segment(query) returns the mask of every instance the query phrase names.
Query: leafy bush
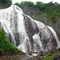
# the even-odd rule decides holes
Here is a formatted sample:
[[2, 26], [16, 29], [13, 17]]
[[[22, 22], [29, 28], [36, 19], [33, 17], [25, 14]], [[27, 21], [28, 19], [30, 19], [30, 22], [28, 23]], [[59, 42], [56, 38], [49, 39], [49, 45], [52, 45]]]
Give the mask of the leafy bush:
[[44, 60], [52, 60], [52, 57], [50, 56], [46, 56], [45, 55]]
[[2, 30], [0, 30], [0, 52], [9, 51], [15, 53], [19, 52], [19, 50], [14, 46], [10, 43], [6, 36], [6, 33]]

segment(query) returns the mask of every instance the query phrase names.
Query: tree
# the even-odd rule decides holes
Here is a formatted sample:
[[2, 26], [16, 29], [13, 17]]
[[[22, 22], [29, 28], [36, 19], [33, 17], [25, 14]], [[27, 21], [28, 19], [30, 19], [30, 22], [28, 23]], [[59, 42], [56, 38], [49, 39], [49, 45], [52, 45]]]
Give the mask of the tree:
[[34, 6], [34, 3], [29, 1], [28, 2], [26, 1], [22, 2], [20, 4], [22, 7], [22, 5], [25, 6], [30, 6], [30, 7]]
[[0, 4], [12, 5], [10, 4], [12, 4], [12, 0], [0, 0]]
[[15, 3], [15, 5], [20, 6], [20, 3]]
[[46, 6], [45, 8], [45, 5], [47, 5], [41, 2], [36, 2], [36, 6], [42, 11], [45, 11]]

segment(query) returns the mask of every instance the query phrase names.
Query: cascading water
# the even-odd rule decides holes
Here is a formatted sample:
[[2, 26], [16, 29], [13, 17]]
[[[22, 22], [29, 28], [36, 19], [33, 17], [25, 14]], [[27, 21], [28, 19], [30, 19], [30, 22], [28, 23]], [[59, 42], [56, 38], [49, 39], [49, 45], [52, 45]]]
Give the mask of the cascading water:
[[10, 42], [16, 46], [17, 48], [26, 53], [31, 53], [29, 52], [33, 53], [34, 52], [47, 51], [55, 49], [60, 48], [60, 42], [57, 36], [55, 30], [54, 32], [53, 28], [45, 25], [41, 22], [35, 20], [28, 16], [29, 15], [24, 14], [22, 10], [18, 7], [14, 5], [11, 5], [9, 8], [3, 9], [0, 10], [0, 24], [1, 26], [0, 27], [2, 27], [6, 33], [8, 38], [9, 38]]
[[58, 46], [57, 49], [60, 47], [60, 42], [56, 33], [52, 27], [48, 26], [48, 27], [52, 33], [55, 38], [56, 42]]

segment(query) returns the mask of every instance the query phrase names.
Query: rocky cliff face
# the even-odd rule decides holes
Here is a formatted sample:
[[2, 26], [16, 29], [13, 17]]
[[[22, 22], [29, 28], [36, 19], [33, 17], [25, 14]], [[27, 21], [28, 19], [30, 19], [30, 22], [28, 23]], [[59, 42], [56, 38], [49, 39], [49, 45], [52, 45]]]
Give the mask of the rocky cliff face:
[[35, 52], [39, 53], [40, 51], [44, 51], [44, 52], [56, 49], [60, 47], [60, 42], [56, 34], [56, 33], [52, 27], [46, 25], [41, 22], [37, 21], [33, 19], [29, 16], [23, 13], [22, 9], [21, 9], [18, 7], [14, 5], [12, 5], [8, 8], [0, 10], [0, 25], [4, 30], [5, 31], [7, 36], [12, 44], [14, 44], [17, 48], [26, 53], [35, 53]]

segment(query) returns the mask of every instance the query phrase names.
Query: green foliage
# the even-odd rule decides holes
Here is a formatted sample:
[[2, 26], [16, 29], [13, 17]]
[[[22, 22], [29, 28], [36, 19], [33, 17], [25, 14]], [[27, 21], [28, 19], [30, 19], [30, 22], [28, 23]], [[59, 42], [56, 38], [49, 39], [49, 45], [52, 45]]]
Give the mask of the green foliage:
[[12, 4], [12, 0], [0, 0], [0, 6], [2, 4], [3, 5], [10, 6]]
[[50, 20], [53, 22], [51, 23], [56, 23], [57, 20], [56, 19], [57, 14], [56, 11], [53, 11], [53, 12], [49, 14]]
[[4, 4], [8, 3], [12, 3], [12, 0], [0, 0], [0, 3]]
[[36, 2], [36, 7], [38, 7], [41, 11], [45, 11], [45, 4], [41, 2]]
[[56, 50], [46, 53], [48, 54], [44, 56], [43, 60], [53, 60], [54, 57], [60, 56], [60, 50], [58, 50], [60, 49]]
[[34, 3], [29, 1], [27, 2], [28, 1], [23, 1], [20, 3], [16, 3], [14, 4], [20, 7], [29, 6], [29, 7], [33, 7], [34, 5]]
[[52, 57], [50, 56], [45, 56], [43, 60], [52, 60]]
[[18, 49], [9, 42], [4, 31], [2, 30], [0, 30], [0, 52], [9, 51], [14, 53], [18, 53], [20, 51]]
[[20, 6], [20, 3], [15, 3], [15, 5]]

